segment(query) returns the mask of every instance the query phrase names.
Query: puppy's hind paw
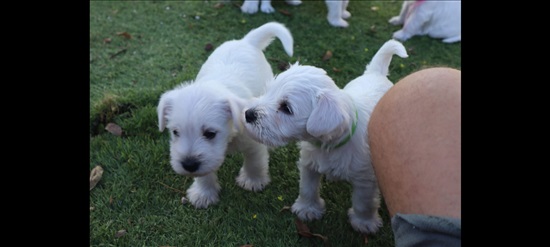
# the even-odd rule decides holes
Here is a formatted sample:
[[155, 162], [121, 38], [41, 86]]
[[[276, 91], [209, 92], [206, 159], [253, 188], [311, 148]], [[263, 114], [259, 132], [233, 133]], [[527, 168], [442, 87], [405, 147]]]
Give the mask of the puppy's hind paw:
[[362, 218], [357, 215], [354, 211], [352, 207], [348, 211], [349, 220], [351, 225], [353, 229], [359, 232], [367, 234], [371, 234], [376, 233], [383, 224], [381, 219], [378, 213], [373, 217], [371, 218]]
[[195, 184], [193, 184], [187, 191], [186, 195], [189, 200], [190, 203], [196, 208], [206, 208], [210, 205], [215, 204], [219, 201], [219, 197], [218, 195], [219, 189], [215, 188], [209, 189], [205, 189], [200, 187]]
[[298, 197], [294, 203], [291, 208], [291, 212], [297, 215], [299, 219], [306, 221], [316, 220], [322, 218], [325, 211], [325, 203], [322, 198], [318, 198], [318, 200], [313, 202], [309, 202], [302, 199], [302, 197]]
[[253, 191], [255, 192], [263, 190], [266, 185], [270, 183], [270, 178], [268, 174], [256, 176], [251, 176], [246, 173], [244, 169], [241, 169], [239, 175], [236, 179], [236, 183], [241, 187], [246, 190]]
[[392, 37], [397, 40], [402, 41], [402, 42], [408, 40], [410, 37], [411, 36], [402, 31], [404, 30], [400, 30], [395, 32], [394, 32]]
[[244, 1], [243, 5], [241, 6], [241, 10], [243, 13], [252, 14], [256, 13], [258, 10], [258, 2], [254, 1]]
[[351, 13], [349, 11], [345, 10], [342, 12], [342, 17], [343, 19], [347, 19], [351, 17]]
[[261, 10], [264, 13], [271, 13], [275, 12], [275, 10], [272, 6], [271, 4], [266, 3], [262, 3]]
[[402, 19], [401, 20], [400, 16], [395, 16], [391, 18], [390, 18], [388, 22], [393, 25], [402, 25], [404, 23]]

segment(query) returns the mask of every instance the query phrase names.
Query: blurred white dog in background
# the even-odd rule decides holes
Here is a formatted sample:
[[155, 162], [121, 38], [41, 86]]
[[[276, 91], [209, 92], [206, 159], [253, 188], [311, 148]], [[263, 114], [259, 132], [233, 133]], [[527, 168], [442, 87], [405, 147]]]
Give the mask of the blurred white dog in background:
[[[348, 23], [345, 19], [351, 17], [351, 13], [346, 10], [349, 2], [349, 0], [325, 0], [327, 7], [328, 12], [327, 19], [330, 25], [337, 27], [348, 27]], [[241, 10], [244, 13], [252, 14], [257, 13], [259, 8], [263, 13], [272, 13], [276, 11], [271, 4], [271, 0], [244, 0]], [[299, 5], [303, 2], [300, 0], [286, 0], [286, 3], [290, 5]]]
[[441, 38], [443, 42], [448, 43], [457, 42], [461, 40], [461, 1], [450, 0], [446, 1], [409, 0], [404, 1], [399, 15], [391, 18], [388, 23], [395, 25], [403, 25], [403, 28], [393, 33], [393, 38], [401, 41], [405, 41], [416, 35], [427, 35], [433, 38]]

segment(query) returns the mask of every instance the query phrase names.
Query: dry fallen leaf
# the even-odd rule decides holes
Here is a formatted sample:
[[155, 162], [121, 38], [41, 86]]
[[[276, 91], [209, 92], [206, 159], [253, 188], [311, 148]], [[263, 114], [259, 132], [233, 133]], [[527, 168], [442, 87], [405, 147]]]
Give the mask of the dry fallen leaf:
[[285, 206], [279, 211], [281, 212], [287, 210], [285, 211], [290, 211], [291, 207], [289, 206]]
[[125, 32], [117, 32], [116, 34], [120, 36], [122, 36], [128, 39], [131, 39], [132, 37], [129, 33]]
[[376, 11], [379, 10], [379, 7], [375, 6], [372, 6], [371, 9], [372, 11]]
[[241, 247], [253, 247], [253, 245], [251, 244], [246, 244], [244, 245], [239, 246]]
[[341, 72], [342, 70], [335, 67], [332, 68], [334, 72]]
[[368, 244], [368, 239], [366, 235], [364, 237], [364, 244]]
[[322, 58], [323, 61], [325, 61], [331, 58], [333, 54], [331, 54], [333, 53], [329, 50], [328, 49]]
[[209, 43], [207, 44], [206, 44], [204, 49], [206, 50], [204, 51], [211, 51], [213, 49], [213, 45]]
[[116, 124], [112, 123], [108, 123], [104, 130], [106, 130], [112, 134], [117, 136], [121, 136], [122, 135], [122, 131], [121, 127]]
[[291, 13], [289, 11], [282, 9], [281, 9], [277, 11], [284, 15], [289, 16], [291, 16]]
[[311, 238], [313, 235], [310, 231], [307, 225], [306, 225], [300, 220], [296, 218], [295, 221], [295, 222], [297, 229], [299, 235], [304, 237]]
[[92, 190], [97, 184], [102, 177], [103, 172], [103, 168], [102, 167], [98, 165], [99, 166], [94, 167], [91, 172], [90, 175], [90, 190]]
[[278, 63], [278, 69], [282, 71], [286, 71], [289, 67], [289, 63], [284, 61], [282, 61]]
[[106, 38], [102, 41], [107, 44], [111, 42], [112, 41], [111, 38]]
[[118, 238], [122, 237], [122, 236], [126, 235], [127, 231], [123, 229], [121, 230], [120, 230], [115, 233], [115, 237]]
[[222, 8], [224, 5], [224, 3], [220, 2], [218, 4], [217, 2], [214, 6], [214, 8]]

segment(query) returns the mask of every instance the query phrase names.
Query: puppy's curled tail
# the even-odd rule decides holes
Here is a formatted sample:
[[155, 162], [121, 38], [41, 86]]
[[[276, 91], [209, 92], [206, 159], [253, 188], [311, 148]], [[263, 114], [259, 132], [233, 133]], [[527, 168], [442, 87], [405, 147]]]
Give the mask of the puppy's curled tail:
[[383, 44], [383, 45], [374, 56], [371, 61], [366, 67], [365, 73], [377, 73], [382, 75], [387, 76], [388, 74], [389, 65], [392, 59], [392, 56], [395, 54], [403, 58], [407, 58], [408, 56], [404, 46], [399, 42], [393, 39], [392, 39]]
[[254, 46], [262, 50], [264, 50], [274, 39], [276, 36], [281, 41], [285, 51], [289, 56], [293, 56], [293, 38], [290, 32], [283, 24], [276, 22], [270, 22], [250, 31], [243, 39], [247, 41]]

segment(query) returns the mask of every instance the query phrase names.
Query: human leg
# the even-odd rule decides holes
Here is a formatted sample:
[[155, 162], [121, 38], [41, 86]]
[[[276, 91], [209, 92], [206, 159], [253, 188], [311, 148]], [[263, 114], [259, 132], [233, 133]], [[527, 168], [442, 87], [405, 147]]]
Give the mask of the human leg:
[[413, 246], [461, 246], [461, 71], [448, 68], [430, 68], [413, 73], [396, 83], [379, 101], [372, 114], [369, 124], [369, 141], [374, 168], [382, 194], [388, 208], [394, 233], [396, 247]]

